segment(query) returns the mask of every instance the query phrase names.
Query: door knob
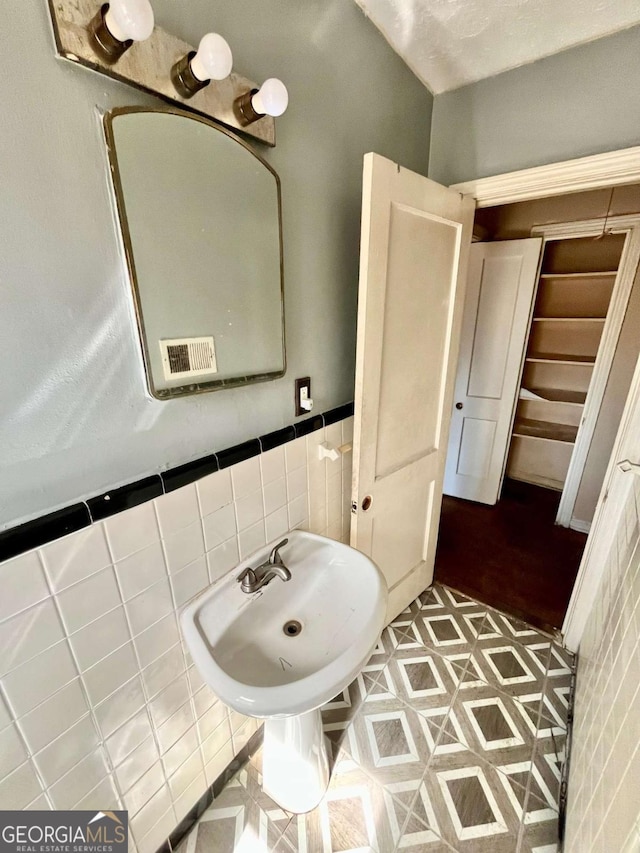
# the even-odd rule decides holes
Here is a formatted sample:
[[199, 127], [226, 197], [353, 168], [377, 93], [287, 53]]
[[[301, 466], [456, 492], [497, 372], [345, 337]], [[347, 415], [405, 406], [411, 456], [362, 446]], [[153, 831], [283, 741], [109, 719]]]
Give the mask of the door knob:
[[462, 402], [458, 402], [455, 404], [455, 408], [458, 410], [462, 410], [463, 408], [463, 404]]
[[370, 495], [366, 495], [368, 496], [365, 496], [362, 502], [362, 510], [366, 512], [368, 510], [369, 510], [372, 504], [372, 498]]

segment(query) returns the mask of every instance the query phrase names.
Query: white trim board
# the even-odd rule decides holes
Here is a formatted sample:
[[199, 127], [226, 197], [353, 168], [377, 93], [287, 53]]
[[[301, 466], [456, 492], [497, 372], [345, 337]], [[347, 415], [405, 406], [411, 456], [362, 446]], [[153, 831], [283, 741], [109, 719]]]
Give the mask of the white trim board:
[[591, 522], [581, 520], [572, 518], [569, 525], [570, 529], [577, 531], [582, 533], [589, 534], [592, 524]]
[[640, 214], [634, 214], [536, 227], [532, 229], [531, 236], [541, 236], [544, 241], [543, 252], [547, 242], [602, 234], [606, 226], [608, 233], [627, 233], [600, 342], [576, 440], [557, 513], [556, 523], [565, 527], [571, 526], [574, 508], [605, 392], [640, 258]]
[[478, 208], [494, 206], [528, 200], [640, 182], [640, 146], [628, 148], [494, 176], [470, 180], [452, 185], [453, 190], [474, 196]]
[[609, 552], [621, 526], [626, 524], [624, 510], [634, 478], [618, 468], [618, 461], [632, 457], [636, 459], [640, 449], [640, 361], [639, 357], [616, 439], [604, 479], [592, 525], [562, 628], [566, 646], [573, 651], [578, 651], [583, 632], [598, 592], [607, 563]]

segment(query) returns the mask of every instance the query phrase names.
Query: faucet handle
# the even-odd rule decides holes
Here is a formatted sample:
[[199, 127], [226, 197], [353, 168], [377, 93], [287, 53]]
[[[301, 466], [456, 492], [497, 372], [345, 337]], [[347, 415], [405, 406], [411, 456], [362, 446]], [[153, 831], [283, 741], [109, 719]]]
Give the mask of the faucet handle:
[[246, 578], [246, 584], [256, 584], [256, 577], [255, 573], [252, 568], [248, 567], [241, 572], [236, 579], [237, 582], [243, 582], [244, 584]]
[[288, 537], [276, 545], [272, 550], [269, 559], [269, 563], [273, 564], [277, 562], [281, 562], [281, 558], [279, 552], [281, 548], [285, 546], [289, 542]]

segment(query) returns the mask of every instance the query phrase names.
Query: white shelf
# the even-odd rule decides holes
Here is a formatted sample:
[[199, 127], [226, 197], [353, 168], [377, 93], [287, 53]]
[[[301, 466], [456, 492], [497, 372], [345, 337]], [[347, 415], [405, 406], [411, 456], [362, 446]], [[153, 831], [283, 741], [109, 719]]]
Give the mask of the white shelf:
[[[586, 392], [567, 389], [545, 388], [540, 388], [533, 387], [526, 389], [535, 395], [534, 401], [539, 402], [560, 403], [577, 406], [583, 406], [586, 399]], [[532, 398], [520, 397], [521, 400], [528, 400]]]
[[576, 279], [583, 279], [607, 277], [615, 277], [617, 274], [617, 270], [614, 271], [565, 273], [544, 273], [540, 275], [540, 279], [563, 279], [567, 280]]
[[534, 362], [560, 364], [593, 365], [595, 362], [595, 356], [565, 354], [547, 353], [533, 353], [525, 358], [527, 362]]

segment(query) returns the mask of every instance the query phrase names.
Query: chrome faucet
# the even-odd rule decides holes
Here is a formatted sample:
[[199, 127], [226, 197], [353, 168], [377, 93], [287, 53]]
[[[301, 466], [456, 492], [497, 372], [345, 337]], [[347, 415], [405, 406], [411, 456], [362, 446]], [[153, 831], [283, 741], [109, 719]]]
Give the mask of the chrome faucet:
[[280, 549], [288, 543], [288, 539], [284, 539], [277, 545], [272, 550], [267, 561], [254, 569], [248, 567], [238, 576], [237, 581], [241, 583], [241, 588], [242, 592], [249, 594], [257, 591], [268, 584], [273, 578], [277, 576], [285, 582], [291, 580], [291, 573], [282, 561], [280, 554]]

